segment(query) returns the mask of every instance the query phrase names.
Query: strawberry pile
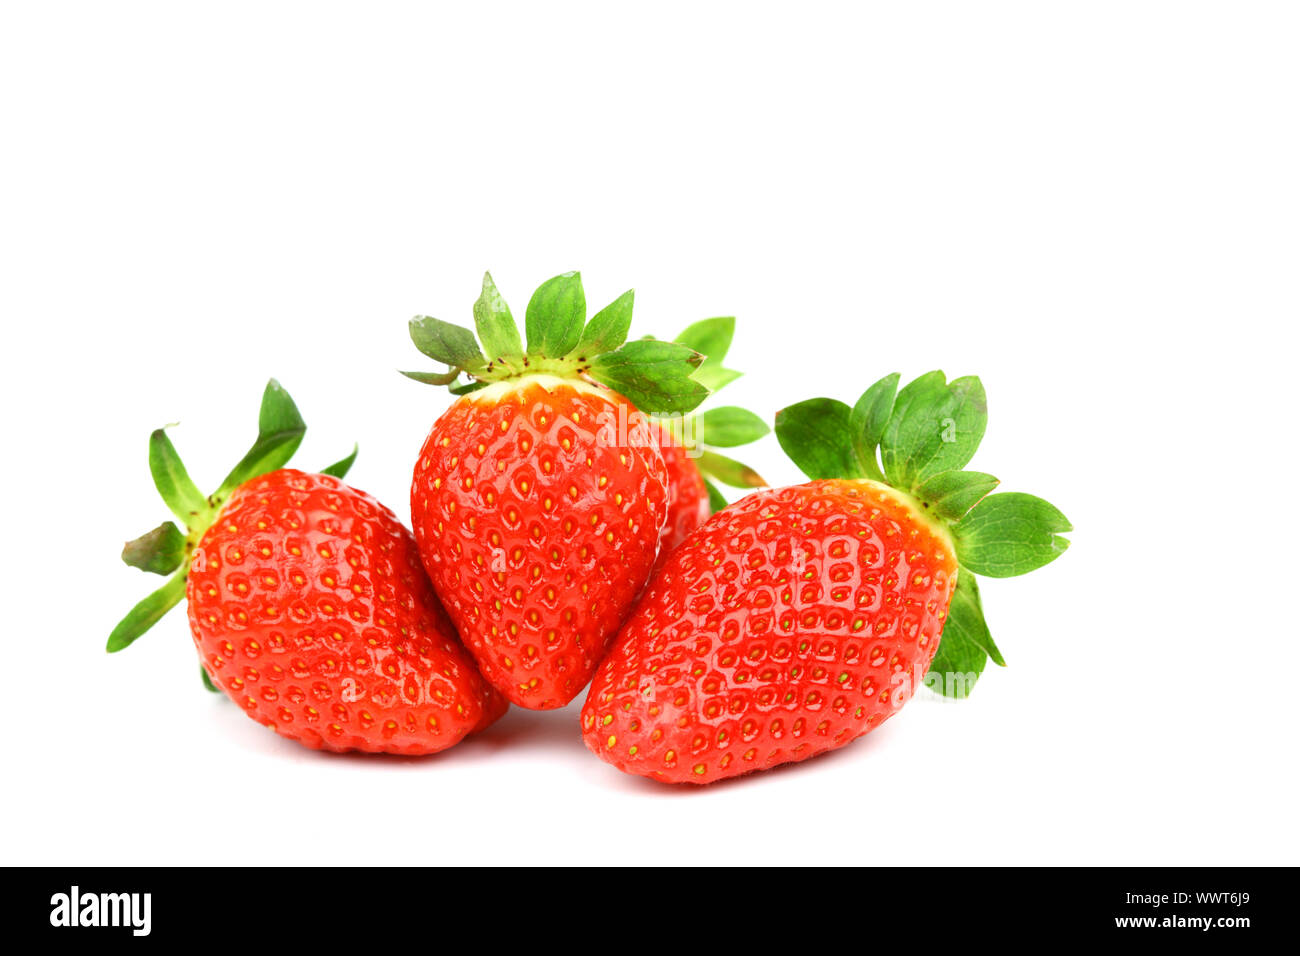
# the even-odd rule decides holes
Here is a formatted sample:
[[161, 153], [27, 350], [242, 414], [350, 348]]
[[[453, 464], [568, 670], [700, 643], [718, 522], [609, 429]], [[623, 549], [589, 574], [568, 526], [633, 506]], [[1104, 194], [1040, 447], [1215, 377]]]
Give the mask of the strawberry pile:
[[[264, 394], [256, 443], [212, 495], [201, 495], [162, 428], [150, 437], [150, 467], [159, 493], [176, 518], [125, 545], [125, 563], [169, 578], [114, 628], [107, 649], [123, 650], [184, 598], [205, 686], [224, 692], [253, 719], [311, 748], [409, 754], [437, 753], [492, 723], [511, 705], [540, 710], [564, 707], [589, 687], [579, 722], [586, 746], [619, 769], [666, 782], [704, 783], [809, 757], [846, 744], [892, 716], [924, 683], [946, 696], [965, 696], [989, 659], [1004, 663], [985, 623], [975, 575], [1012, 576], [1043, 566], [1064, 551], [1069, 524], [1056, 508], [1028, 494], [992, 494], [998, 479], [966, 469], [985, 431], [986, 401], [980, 380], [928, 373], [899, 390], [897, 374], [873, 384], [853, 406], [821, 397], [781, 410], [774, 426], [780, 445], [811, 482], [773, 490], [751, 469], [717, 451], [761, 439], [769, 427], [754, 413], [735, 407], [696, 408], [739, 374], [722, 365], [735, 327], [730, 317], [697, 321], [672, 340], [628, 339], [634, 294], [626, 293], [588, 319], [581, 277], [570, 272], [543, 283], [526, 306], [524, 336], [489, 275], [473, 308], [474, 330], [422, 315], [409, 324], [416, 348], [446, 368], [402, 374], [452, 391], [454, 402], [434, 423], [415, 458], [410, 499], [413, 534], [381, 503], [342, 482], [357, 453], [317, 474], [286, 468], [306, 430], [295, 404], [274, 380]], [[729, 506], [718, 483], [751, 492]]]

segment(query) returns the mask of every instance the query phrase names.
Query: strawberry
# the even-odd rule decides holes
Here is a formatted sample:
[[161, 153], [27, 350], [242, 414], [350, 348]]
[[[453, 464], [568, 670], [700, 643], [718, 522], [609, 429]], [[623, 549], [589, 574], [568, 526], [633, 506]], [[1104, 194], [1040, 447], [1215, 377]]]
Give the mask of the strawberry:
[[580, 717], [586, 746], [621, 770], [668, 782], [705, 783], [814, 756], [858, 738], [893, 715], [922, 683], [950, 696], [966, 696], [988, 658], [1004, 663], [985, 623], [975, 574], [1003, 577], [1024, 573], [1052, 561], [1066, 549], [1069, 523], [1052, 504], [1025, 494], [990, 494], [998, 479], [964, 469], [984, 433], [987, 401], [976, 377], [948, 381], [935, 371], [897, 391], [897, 374], [872, 385], [853, 408], [831, 399], [813, 399], [778, 412], [775, 432], [787, 453], [813, 481], [792, 487], [755, 492], [705, 521], [659, 568], [595, 675]]
[[[446, 373], [405, 372], [421, 382], [450, 385], [459, 398], [432, 426], [414, 468], [411, 496], [412, 522], [423, 561], [436, 590], [488, 681], [515, 704], [534, 709], [561, 708], [581, 691], [649, 576], [668, 508], [666, 466], [645, 413], [684, 413], [697, 406], [708, 390], [691, 377], [705, 358], [685, 345], [647, 339], [627, 342], [633, 299], [630, 290], [586, 322], [585, 294], [578, 273], [565, 273], [540, 286], [526, 308], [526, 351], [511, 313], [488, 274], [473, 310], [477, 333], [427, 316], [411, 320], [410, 335], [421, 352], [449, 367]], [[472, 381], [455, 385], [462, 372]]]
[[[726, 500], [714, 482], [750, 489], [767, 485], [754, 469], [720, 454], [710, 447], [733, 447], [757, 440], [768, 432], [768, 426], [754, 413], [732, 405], [657, 423], [657, 435], [668, 472], [669, 511], [660, 538], [659, 563], [712, 513], [726, 506]], [[742, 375], [721, 365], [734, 334], [734, 317], [719, 317], [695, 322], [673, 340], [707, 356], [693, 377], [714, 392]]]
[[125, 546], [126, 563], [171, 577], [163, 587], [136, 606], [109, 636], [108, 651], [125, 649], [183, 597], [187, 599], [192, 633], [208, 689], [220, 688], [250, 716], [284, 736], [319, 750], [426, 754], [445, 749], [499, 717], [508, 705], [480, 676], [423, 573], [414, 538], [383, 504], [341, 482], [356, 453], [318, 475], [285, 468], [306, 429], [289, 395], [273, 380], [264, 393], [258, 441], [213, 495], [204, 498], [194, 486], [163, 428], [151, 435], [150, 464], [158, 491], [188, 532], [169, 522]]
[[[688, 535], [706, 520], [714, 512], [712, 494], [716, 489], [711, 487], [692, 458], [690, 449], [686, 448], [678, 438], [665, 428], [656, 426], [656, 437], [665, 466], [668, 498], [667, 515], [660, 533], [658, 563], [662, 563], [669, 553], [684, 541]], [[725, 507], [725, 498], [719, 507]]]

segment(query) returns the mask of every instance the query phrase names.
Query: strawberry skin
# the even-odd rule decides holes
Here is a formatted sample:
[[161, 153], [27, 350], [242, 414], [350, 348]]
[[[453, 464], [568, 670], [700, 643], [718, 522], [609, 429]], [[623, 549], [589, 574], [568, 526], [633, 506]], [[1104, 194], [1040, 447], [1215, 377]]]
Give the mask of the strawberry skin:
[[596, 673], [580, 718], [587, 747], [621, 770], [668, 782], [701, 784], [810, 757], [847, 744], [885, 721], [911, 696], [935, 654], [957, 578], [958, 565], [951, 537], [908, 496], [871, 480], [822, 480], [787, 488], [755, 492], [712, 517], [663, 563]]
[[695, 463], [684, 448], [662, 429], [656, 428], [660, 433], [660, 449], [667, 470], [669, 502], [666, 521], [661, 531], [659, 558], [660, 563], [711, 515], [708, 490], [703, 477]]
[[413, 525], [423, 561], [436, 590], [487, 680], [512, 702], [535, 710], [562, 707], [581, 691], [649, 576], [667, 510], [667, 470], [647, 420], [615, 391], [548, 375], [525, 375], [462, 396], [438, 419], [424, 444], [414, 471], [411, 499]]
[[254, 719], [309, 748], [419, 755], [441, 751], [501, 716], [508, 704], [483, 681], [433, 592], [421, 566], [414, 539], [389, 510], [373, 498], [329, 476], [283, 468], [242, 484], [233, 492], [192, 553], [186, 586], [192, 635], [208, 676]]

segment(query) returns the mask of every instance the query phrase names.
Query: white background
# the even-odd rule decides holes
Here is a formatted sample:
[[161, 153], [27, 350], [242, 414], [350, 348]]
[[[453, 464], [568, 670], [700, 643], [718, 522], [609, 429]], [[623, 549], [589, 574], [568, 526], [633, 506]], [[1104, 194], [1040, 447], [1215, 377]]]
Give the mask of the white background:
[[[1300, 20], [1290, 4], [1135, 3], [499, 5], [222, 3], [6, 4], [0, 18], [0, 321], [3, 325], [3, 788], [0, 827], [4, 863], [204, 863], [1285, 863], [1296, 864], [1296, 331], [1300, 242]], [[1056, 502], [1076, 524], [1073, 549], [1043, 572], [984, 586], [988, 615], [1010, 667], [987, 674], [968, 703], [921, 697], [877, 733], [822, 760], [705, 789], [672, 789], [620, 774], [583, 749], [574, 712], [514, 712], [485, 735], [429, 760], [330, 757], [282, 741], [200, 686], [183, 611], [118, 656], [101, 650], [111, 625], [158, 580], [118, 563], [120, 543], [166, 518], [147, 475], [146, 435], [165, 422], [200, 485], [214, 486], [252, 439], [260, 387], [273, 374], [293, 393], [312, 428], [296, 462], [319, 468], [362, 442], [352, 480], [407, 517], [410, 465], [448, 395], [399, 378], [395, 367], [429, 367], [406, 341], [406, 318], [419, 311], [466, 324], [486, 267], [519, 313], [542, 279], [579, 267], [595, 308], [635, 285], [638, 333], [671, 334], [698, 317], [735, 313], [740, 329], [728, 364], [749, 373], [723, 396], [764, 413], [817, 393], [849, 400], [886, 371], [980, 373], [991, 396], [991, 425], [974, 466]], [[744, 455], [776, 484], [799, 480], [771, 438]]]

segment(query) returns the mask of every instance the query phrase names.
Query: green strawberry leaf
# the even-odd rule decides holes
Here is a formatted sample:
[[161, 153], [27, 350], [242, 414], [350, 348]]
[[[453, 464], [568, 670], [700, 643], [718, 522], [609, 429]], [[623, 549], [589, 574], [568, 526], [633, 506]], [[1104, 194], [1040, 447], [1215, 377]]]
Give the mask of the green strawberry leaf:
[[[997, 666], [1006, 667], [1006, 661], [993, 640], [986, 623], [977, 576], [959, 565], [958, 585], [954, 593], [963, 595], [959, 605], [963, 615], [962, 626], [969, 638], [989, 656]], [[973, 619], [967, 616], [971, 610], [977, 613], [977, 618]]]
[[924, 682], [933, 690], [945, 696], [967, 698], [990, 657], [1000, 666], [1005, 666], [1005, 661], [992, 639], [987, 626], [975, 575], [961, 568], [939, 645]]
[[673, 340], [702, 354], [705, 358], [693, 378], [712, 393], [740, 377], [743, 373], [726, 368], [721, 364], [734, 338], [735, 317], [716, 317], [698, 321], [689, 326]]
[[715, 392], [737, 379], [742, 377], [743, 373], [716, 365], [703, 365], [692, 375], [692, 379], [700, 384], [710, 392]]
[[892, 413], [881, 437], [880, 447], [883, 469], [890, 484], [897, 488], [909, 491], [913, 489], [916, 475], [933, 454], [934, 449], [941, 440], [945, 421], [949, 416], [953, 400], [942, 371], [933, 371], [914, 380], [899, 391]]
[[998, 578], [1020, 575], [1044, 566], [1059, 557], [1069, 547], [1069, 540], [1058, 535], [1073, 530], [1070, 522], [1057, 508], [1040, 498], [1022, 493], [1003, 493], [986, 496], [952, 528], [959, 560], [977, 574]]
[[161, 575], [172, 574], [186, 559], [186, 537], [173, 522], [168, 521], [149, 532], [125, 544], [121, 556], [125, 564], [145, 571]]
[[684, 413], [693, 410], [708, 394], [708, 390], [692, 379], [691, 374], [703, 359], [701, 355], [682, 345], [649, 339], [642, 339], [626, 343], [615, 351], [596, 356], [589, 365], [591, 377], [620, 393], [645, 414]]
[[699, 442], [718, 447], [735, 447], [753, 442], [767, 434], [769, 429], [764, 420], [751, 411], [733, 406], [711, 408], [697, 416], [695, 433]]
[[952, 380], [947, 386], [952, 400], [948, 416], [943, 420], [937, 445], [917, 472], [920, 481], [942, 472], [962, 469], [970, 462], [983, 438], [987, 424], [987, 397], [980, 379], [974, 375]]
[[830, 398], [815, 398], [786, 407], [776, 413], [775, 432], [779, 443], [786, 454], [807, 477], [814, 480], [832, 478], [859, 477], [860, 472], [851, 437], [850, 422], [852, 411], [845, 403]]
[[728, 502], [721, 492], [713, 482], [705, 478], [704, 481], [708, 494], [711, 513], [715, 514], [724, 509], [728, 506]]
[[165, 428], [160, 428], [151, 433], [149, 449], [149, 467], [157, 490], [170, 511], [188, 528], [209, 510], [209, 505], [188, 474], [174, 446], [167, 437]]
[[321, 470], [321, 474], [332, 476], [341, 480], [346, 476], [355, 462], [359, 452], [359, 445], [355, 443], [352, 451], [349, 455], [337, 462]]
[[220, 689], [215, 686], [204, 667], [200, 665], [199, 670], [202, 684], [206, 690], [215, 693], [221, 693]]
[[298, 448], [305, 434], [306, 426], [292, 398], [275, 379], [271, 379], [265, 389], [259, 416], [259, 435], [251, 449], [227, 476], [216, 494], [217, 498], [224, 498], [225, 494], [253, 478], [284, 467]]
[[143, 634], [185, 597], [188, 565], [182, 565], [181, 569], [160, 588], [136, 604], [118, 624], [111, 633], [107, 641], [106, 650], [111, 653], [119, 651], [127, 647]]
[[476, 331], [490, 362], [523, 355], [523, 349], [518, 328], [509, 308], [499, 292], [490, 274], [485, 272], [480, 296], [473, 306]]
[[599, 354], [615, 351], [626, 342], [632, 318], [634, 298], [634, 290], [629, 290], [595, 315], [583, 331], [576, 350], [582, 360], [587, 360]]
[[492, 383], [485, 381], [473, 381], [460, 385], [451, 386], [449, 390], [452, 394], [458, 396], [474, 392], [486, 387]]
[[704, 366], [720, 366], [731, 344], [734, 335], [735, 317], [717, 317], [698, 321], [689, 326], [676, 337], [674, 341], [706, 356]]
[[758, 473], [748, 466], [715, 452], [705, 451], [696, 460], [696, 464], [701, 473], [731, 487], [742, 488], [755, 488], [766, 487], [767, 483]]
[[586, 316], [586, 304], [580, 274], [575, 271], [556, 276], [541, 285], [534, 293], [527, 306], [525, 320], [529, 354], [538, 357], [561, 358], [567, 355], [579, 344]]
[[850, 431], [861, 474], [878, 481], [884, 481], [884, 476], [878, 460], [877, 449], [892, 412], [900, 376], [893, 372], [869, 387], [854, 406], [850, 418]]
[[409, 371], [399, 370], [401, 374], [420, 383], [437, 386], [448, 386], [455, 382], [462, 370], [458, 367], [453, 367], [446, 372], [441, 373], [422, 371]]
[[999, 484], [999, 480], [992, 475], [967, 471], [947, 471], [935, 475], [922, 482], [916, 490], [918, 498], [940, 517], [949, 521], [958, 521]]
[[933, 371], [911, 382], [899, 392], [890, 418], [881, 437], [881, 459], [887, 479], [896, 487], [909, 491], [926, 478], [944, 471], [960, 470], [969, 462], [982, 439], [987, 421], [987, 403], [983, 387], [978, 378], [970, 376], [947, 383], [942, 371]]
[[409, 333], [413, 344], [425, 355], [452, 368], [458, 368], [472, 371], [482, 368], [485, 363], [473, 331], [429, 316], [416, 316], [409, 321]]

